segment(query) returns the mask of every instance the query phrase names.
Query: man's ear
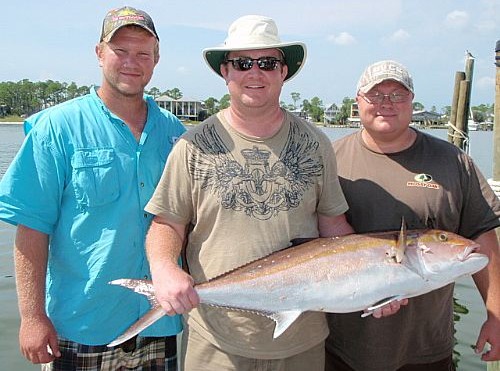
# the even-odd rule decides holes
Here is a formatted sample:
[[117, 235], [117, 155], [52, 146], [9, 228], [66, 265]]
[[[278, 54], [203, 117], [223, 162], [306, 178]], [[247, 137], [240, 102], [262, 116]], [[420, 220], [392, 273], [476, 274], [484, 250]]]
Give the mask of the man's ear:
[[95, 46], [95, 51], [99, 64], [100, 67], [102, 67], [102, 51], [102, 43], [100, 43]]
[[228, 70], [228, 65], [223, 63], [221, 63], [220, 67], [220, 71], [222, 76], [226, 82], [226, 86], [228, 82], [228, 80], [227, 82]]
[[283, 65], [282, 68], [282, 73], [281, 71], [282, 78], [283, 83], [288, 73], [288, 67], [287, 65]]

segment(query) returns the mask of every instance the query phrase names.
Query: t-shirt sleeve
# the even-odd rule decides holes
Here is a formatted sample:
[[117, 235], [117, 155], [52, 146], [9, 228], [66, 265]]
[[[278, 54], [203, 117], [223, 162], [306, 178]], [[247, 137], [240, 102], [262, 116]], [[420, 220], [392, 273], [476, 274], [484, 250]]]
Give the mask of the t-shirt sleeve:
[[169, 156], [161, 177], [152, 197], [144, 209], [153, 215], [157, 215], [176, 223], [186, 224], [192, 219], [193, 209], [192, 201], [191, 180], [188, 165], [189, 148], [188, 141], [181, 137], [174, 146]]

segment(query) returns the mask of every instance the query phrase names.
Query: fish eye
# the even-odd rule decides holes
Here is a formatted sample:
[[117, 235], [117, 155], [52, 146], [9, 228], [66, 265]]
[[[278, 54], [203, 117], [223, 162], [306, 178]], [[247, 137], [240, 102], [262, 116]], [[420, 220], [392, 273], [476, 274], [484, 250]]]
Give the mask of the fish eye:
[[444, 242], [448, 241], [448, 235], [445, 233], [440, 233], [438, 237], [439, 241]]

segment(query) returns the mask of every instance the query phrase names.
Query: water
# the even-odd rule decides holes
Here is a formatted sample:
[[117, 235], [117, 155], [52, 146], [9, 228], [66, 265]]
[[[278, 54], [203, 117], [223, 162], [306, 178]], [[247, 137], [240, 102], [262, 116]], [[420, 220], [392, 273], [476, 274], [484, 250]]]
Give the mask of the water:
[[[12, 248], [16, 229], [6, 223], [0, 222], [0, 300], [2, 307], [0, 314], [0, 358], [3, 370], [27, 371], [40, 369], [39, 366], [33, 365], [24, 359], [19, 352], [18, 337], [19, 319], [15, 289], [14, 272], [12, 257]], [[461, 353], [461, 359], [459, 365], [459, 371], [478, 371], [486, 370], [486, 365], [474, 353], [470, 346], [475, 343], [479, 329], [486, 317], [486, 313], [480, 296], [470, 277], [458, 281], [455, 295], [461, 304], [466, 306], [470, 311], [469, 315], [462, 316], [462, 320], [457, 323], [457, 336], [459, 343], [455, 349]], [[24, 139], [22, 125], [6, 124], [0, 124], [0, 180]], [[486, 177], [492, 177], [493, 136], [492, 132], [471, 132], [470, 153]], [[353, 132], [356, 129], [343, 129], [323, 128], [328, 136], [333, 140]], [[447, 130], [430, 130], [426, 132], [446, 140]]]

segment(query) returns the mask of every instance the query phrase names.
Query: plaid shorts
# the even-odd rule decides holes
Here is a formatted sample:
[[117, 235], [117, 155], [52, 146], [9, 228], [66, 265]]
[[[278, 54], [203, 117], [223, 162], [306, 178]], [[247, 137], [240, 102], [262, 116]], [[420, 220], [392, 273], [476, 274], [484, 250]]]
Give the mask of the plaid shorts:
[[176, 336], [160, 337], [139, 337], [137, 336], [119, 345], [110, 348], [105, 345], [90, 346], [81, 344], [65, 339], [60, 338], [58, 342], [61, 356], [50, 363], [44, 364], [41, 367], [42, 371], [105, 371], [126, 370], [149, 371], [159, 370], [166, 371], [177, 371], [177, 347]]

